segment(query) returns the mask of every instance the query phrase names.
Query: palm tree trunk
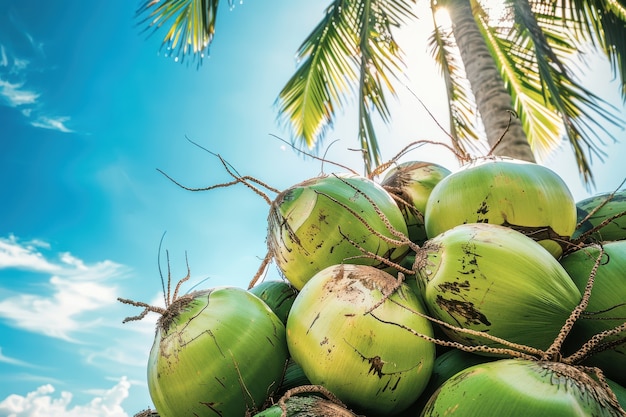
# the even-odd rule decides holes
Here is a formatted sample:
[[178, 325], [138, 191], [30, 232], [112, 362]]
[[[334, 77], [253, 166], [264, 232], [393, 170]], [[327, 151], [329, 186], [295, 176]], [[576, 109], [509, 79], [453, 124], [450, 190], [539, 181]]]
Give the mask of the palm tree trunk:
[[492, 148], [502, 137], [502, 140], [494, 150], [493, 154], [534, 162], [535, 159], [520, 121], [514, 114], [511, 95], [507, 91], [503, 80], [491, 55], [473, 15], [470, 0], [445, 0], [451, 20], [453, 32], [465, 69], [468, 80], [475, 97], [477, 107], [482, 119], [488, 142]]

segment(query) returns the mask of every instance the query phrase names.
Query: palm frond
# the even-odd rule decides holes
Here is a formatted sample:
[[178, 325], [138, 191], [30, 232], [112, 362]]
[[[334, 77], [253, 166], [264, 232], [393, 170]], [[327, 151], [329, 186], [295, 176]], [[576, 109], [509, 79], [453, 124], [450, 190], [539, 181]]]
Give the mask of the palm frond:
[[626, 101], [626, 1], [622, 0], [561, 0], [553, 6], [553, 13], [562, 15], [567, 25], [576, 28], [578, 34], [595, 45], [600, 47], [609, 59], [614, 73], [620, 79], [622, 96]]
[[291, 128], [294, 138], [302, 141], [312, 149], [332, 124], [336, 109], [341, 107], [342, 101], [357, 78], [353, 57], [357, 54], [357, 37], [352, 23], [354, 12], [352, 2], [345, 0], [336, 0], [328, 7], [322, 20], [301, 45], [297, 53], [297, 58], [301, 63], [294, 74], [288, 81], [279, 94], [276, 103], [278, 107], [279, 117], [284, 118]]
[[367, 173], [382, 163], [377, 137], [373, 126], [371, 110], [375, 111], [387, 124], [390, 120], [390, 114], [385, 95], [385, 89], [395, 96], [395, 92], [391, 77], [397, 78], [403, 64], [400, 49], [394, 39], [392, 30], [405, 22], [405, 18], [413, 16], [409, 4], [401, 1], [393, 2], [367, 0], [362, 2], [357, 14], [357, 26], [359, 33], [359, 59], [358, 63], [359, 79], [357, 87], [359, 99], [359, 138], [364, 156], [365, 168]]
[[[167, 27], [167, 31], [160, 48], [167, 48], [169, 56], [173, 56], [175, 60], [183, 62], [186, 56], [198, 59], [198, 63], [202, 63], [202, 58], [212, 42], [215, 31], [215, 22], [219, 0], [145, 0], [136, 11], [137, 16], [145, 16], [139, 23], [146, 26], [144, 30], [152, 29], [149, 35], [152, 35], [163, 27]], [[228, 1], [232, 7], [232, 0]]]
[[527, 56], [517, 56], [510, 52], [514, 46], [508, 39], [499, 36], [493, 28], [489, 26], [485, 19], [478, 17], [477, 21], [489, 48], [493, 56], [513, 101], [513, 106], [521, 121], [528, 140], [533, 150], [541, 155], [547, 149], [557, 146], [560, 142], [561, 125], [559, 117], [545, 104], [540, 81], [535, 70], [528, 71]]
[[561, 144], [562, 135], [566, 136], [572, 147], [580, 173], [586, 183], [593, 183], [590, 162], [591, 156], [604, 157], [602, 133], [608, 134], [605, 123], [619, 124], [620, 120], [614, 108], [587, 89], [573, 77], [567, 67], [567, 58], [578, 52], [578, 45], [570, 41], [571, 32], [559, 17], [530, 9], [530, 4], [523, 0], [512, 2], [516, 24], [506, 30], [494, 28], [484, 24], [482, 28], [492, 51], [498, 58], [502, 74], [513, 97], [532, 148], [541, 159]]
[[301, 63], [294, 74], [280, 92], [276, 102], [279, 114], [291, 128], [294, 140], [302, 142], [311, 149], [320, 142], [333, 122], [336, 113], [353, 93], [358, 98], [359, 136], [367, 173], [381, 161], [380, 152], [371, 113], [375, 112], [387, 123], [390, 115], [385, 92], [394, 93], [392, 79], [397, 78], [403, 64], [400, 50], [392, 35], [392, 29], [405, 23], [406, 19], [413, 17], [409, 0], [396, 1], [364, 0], [357, 1], [335, 0], [326, 10], [324, 17], [299, 48], [297, 56]]
[[467, 155], [470, 150], [477, 150], [477, 142], [480, 137], [477, 127], [477, 111], [474, 97], [466, 77], [463, 64], [458, 52], [451, 29], [442, 27], [436, 22], [436, 5], [432, 5], [431, 10], [433, 14], [434, 28], [429, 40], [429, 47], [431, 55], [438, 66], [445, 83], [448, 101], [450, 119], [449, 124], [449, 131], [453, 147], [462, 154]]
[[574, 78], [571, 72], [567, 70], [562, 60], [566, 60], [578, 52], [580, 45], [572, 35], [572, 25], [565, 25], [563, 19], [558, 16], [542, 14], [540, 10], [532, 10], [531, 5], [525, 0], [515, 2], [516, 15], [521, 22], [517, 27], [518, 38], [514, 41], [515, 46], [527, 44], [533, 50], [546, 101], [550, 103], [562, 118], [566, 133], [575, 155], [581, 173], [587, 182], [592, 182], [589, 160], [594, 155], [601, 159], [606, 155], [601, 146], [604, 142], [604, 138], [611, 135], [606, 125], [623, 126], [623, 122], [614, 107], [584, 87], [580, 81]]

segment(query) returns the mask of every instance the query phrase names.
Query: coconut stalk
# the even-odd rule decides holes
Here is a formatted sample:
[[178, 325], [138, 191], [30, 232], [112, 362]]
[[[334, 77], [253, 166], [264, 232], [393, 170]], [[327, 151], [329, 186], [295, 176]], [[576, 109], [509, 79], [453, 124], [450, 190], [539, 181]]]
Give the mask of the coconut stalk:
[[[363, 264], [386, 268], [390, 264], [399, 262], [409, 250], [407, 244], [378, 239], [376, 235], [389, 236], [389, 226], [383, 223], [377, 213], [382, 211], [393, 228], [407, 234], [406, 224], [399, 208], [391, 196], [378, 184], [372, 180], [361, 176], [343, 165], [333, 164], [347, 170], [343, 173], [328, 175], [324, 174], [298, 183], [282, 192], [251, 176], [243, 176], [219, 155], [212, 152], [190, 140], [195, 145], [217, 157], [233, 181], [200, 188], [187, 187], [160, 170], [163, 175], [182, 188], [189, 191], [205, 191], [242, 184], [263, 198], [270, 207], [268, 217], [267, 244], [268, 250], [257, 272], [250, 282], [248, 289], [253, 288], [265, 272], [270, 263], [275, 262], [282, 275], [298, 290], [316, 273], [328, 266], [342, 263]], [[350, 242], [356, 242], [370, 252], [374, 253], [383, 260], [362, 256], [362, 252]], [[273, 200], [263, 190], [278, 194]], [[329, 162], [313, 155], [305, 154], [324, 162]]]
[[[290, 390], [283, 395], [276, 404], [253, 416], [255, 417], [359, 417], [348, 409], [332, 392], [321, 386], [305, 385]], [[325, 398], [318, 396], [318, 394], [327, 397]]]
[[132, 417], [159, 417], [159, 415], [155, 410], [147, 409], [145, 410], [143, 410], [133, 415], [135, 416]]

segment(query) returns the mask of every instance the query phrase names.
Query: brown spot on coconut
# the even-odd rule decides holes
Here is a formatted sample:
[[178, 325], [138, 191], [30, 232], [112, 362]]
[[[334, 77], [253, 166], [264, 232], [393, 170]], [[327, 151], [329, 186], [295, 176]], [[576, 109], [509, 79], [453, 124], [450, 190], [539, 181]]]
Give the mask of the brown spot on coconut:
[[497, 338], [490, 334], [455, 326], [430, 317], [433, 322], [460, 333], [481, 337], [505, 346], [498, 348], [486, 345], [467, 345], [463, 343], [433, 338], [408, 327], [378, 318], [374, 312], [370, 313], [382, 322], [397, 326], [418, 337], [440, 345], [454, 348], [467, 352], [484, 353], [513, 359], [501, 359], [484, 364], [478, 364], [458, 373], [447, 381], [433, 394], [421, 415], [425, 417], [439, 416], [453, 409], [456, 415], [495, 415], [511, 417], [522, 417], [530, 414], [545, 415], [578, 415], [581, 411], [586, 415], [609, 416], [626, 416], [624, 409], [625, 389], [604, 377], [604, 371], [597, 367], [581, 365], [606, 339], [626, 330], [626, 322], [594, 335], [575, 352], [566, 356], [562, 354], [563, 345], [574, 325], [587, 308], [598, 268], [603, 256], [600, 252], [590, 273], [580, 301], [572, 311], [549, 347], [543, 350]]
[[[281, 272], [299, 291], [313, 275], [329, 266], [342, 263], [349, 264], [360, 264], [388, 268], [377, 257], [397, 262], [409, 252], [406, 244], [378, 239], [379, 235], [393, 237], [387, 226], [378, 213], [382, 213], [394, 230], [407, 235], [406, 224], [398, 206], [387, 192], [372, 180], [356, 175], [327, 175], [305, 181], [280, 193], [270, 207], [267, 239], [269, 251]], [[363, 251], [374, 254], [378, 257], [363, 256]]]
[[381, 323], [370, 315], [373, 310], [383, 318], [418, 329], [423, 333], [431, 334], [432, 327], [428, 320], [416, 315], [414, 311], [425, 312], [418, 298], [408, 287], [389, 274], [369, 265], [331, 265], [319, 272], [306, 283], [294, 303], [287, 324], [287, 342], [293, 359], [301, 366], [311, 383], [323, 385], [349, 406], [358, 412], [377, 414], [385, 412], [392, 414], [403, 410], [416, 400], [429, 379], [435, 352], [433, 344], [413, 337], [402, 330]]

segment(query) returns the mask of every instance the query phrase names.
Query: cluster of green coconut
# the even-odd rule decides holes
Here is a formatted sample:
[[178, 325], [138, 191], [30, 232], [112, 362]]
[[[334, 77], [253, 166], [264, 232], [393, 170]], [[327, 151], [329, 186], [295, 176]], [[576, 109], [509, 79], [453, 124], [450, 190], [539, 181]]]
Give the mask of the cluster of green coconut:
[[576, 203], [562, 178], [544, 166], [491, 156], [473, 162], [454, 172], [433, 163], [411, 162], [392, 166], [379, 181], [350, 173], [321, 175], [288, 188], [270, 202], [266, 263], [275, 262], [281, 279], [252, 280], [251, 288], [217, 287], [178, 296], [178, 286], [164, 310], [125, 300], [146, 309], [142, 315], [152, 310], [161, 313], [148, 365], [148, 386], [156, 411], [162, 417], [201, 416], [423, 416], [625, 416], [626, 399], [626, 190], [608, 193]]

